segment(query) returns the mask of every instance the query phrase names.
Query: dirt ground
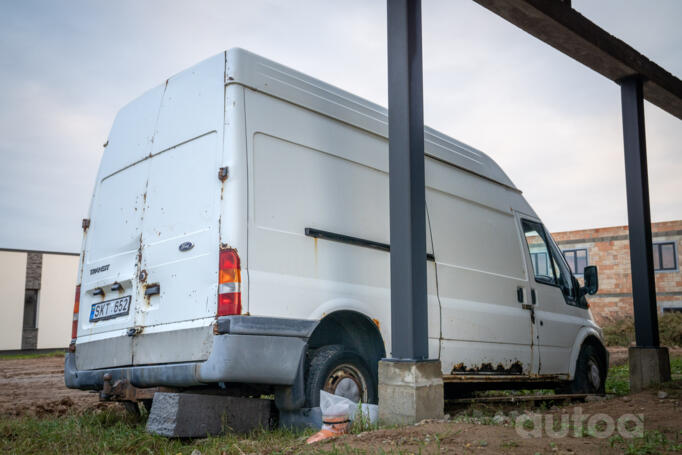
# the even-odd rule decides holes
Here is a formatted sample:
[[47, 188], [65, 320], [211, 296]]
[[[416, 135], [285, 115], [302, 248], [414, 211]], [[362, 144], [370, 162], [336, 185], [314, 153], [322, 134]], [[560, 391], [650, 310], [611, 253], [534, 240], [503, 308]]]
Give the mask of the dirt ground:
[[68, 389], [64, 384], [64, 358], [58, 356], [29, 359], [0, 360], [0, 415], [18, 416], [25, 415], [62, 415], [71, 410], [79, 411], [87, 409], [101, 408], [110, 404], [99, 403], [97, 394]]
[[[678, 381], [662, 395], [655, 391], [547, 409], [537, 408], [530, 411], [505, 409], [493, 410], [451, 410], [450, 421], [428, 421], [412, 426], [347, 435], [333, 441], [320, 443], [318, 449], [333, 452], [341, 447], [347, 453], [384, 451], [398, 453], [553, 453], [564, 454], [593, 452], [603, 454], [624, 453], [632, 440], [618, 440], [616, 436], [602, 439], [595, 437], [575, 437], [573, 427], [568, 437], [554, 438], [542, 430], [541, 437], [520, 438], [515, 425], [516, 414], [542, 415], [544, 425], [549, 415], [556, 422], [561, 422], [562, 415], [574, 422], [576, 409], [580, 408], [583, 415], [605, 414], [612, 417], [615, 423], [624, 414], [643, 415], [645, 439], [650, 436], [655, 439], [664, 436], [667, 442], [656, 445], [656, 451], [635, 453], [682, 453], [682, 410], [679, 405], [682, 398], [682, 382]], [[36, 359], [0, 360], [0, 417], [28, 415], [45, 416], [58, 416], [66, 413], [121, 405], [98, 402], [97, 394], [71, 390], [63, 386], [63, 357], [45, 357]], [[618, 349], [611, 353], [612, 364], [623, 363], [627, 357], [627, 349]], [[639, 444], [646, 444], [646, 440], [640, 440]]]
[[[324, 443], [329, 451], [332, 445], [338, 448], [346, 446], [350, 448], [371, 453], [381, 448], [387, 452], [419, 453], [426, 454], [444, 453], [451, 454], [496, 454], [500, 453], [519, 454], [553, 453], [560, 454], [588, 453], [601, 454], [642, 453], [682, 453], [682, 414], [680, 406], [681, 390], [668, 390], [666, 399], [659, 399], [656, 392], [647, 392], [628, 396], [572, 405], [545, 411], [537, 409], [528, 414], [531, 420], [533, 415], [540, 415], [544, 427], [549, 417], [553, 423], [561, 423], [563, 417], [570, 425], [575, 421], [576, 411], [585, 416], [585, 428], [591, 416], [601, 414], [610, 415], [615, 423], [624, 414], [643, 415], [644, 440], [619, 439], [617, 430], [604, 438], [579, 432], [577, 438], [573, 427], [569, 429], [567, 437], [553, 437], [543, 429], [538, 437], [523, 431], [524, 437], [517, 433], [514, 417], [499, 415], [504, 424], [465, 423], [456, 417], [449, 421], [428, 421], [413, 426], [368, 432], [357, 435], [346, 435], [332, 442]], [[650, 451], [627, 451], [630, 444], [636, 447], [650, 446]], [[561, 426], [557, 425], [553, 430], [561, 436]], [[598, 424], [595, 429], [606, 432], [606, 428]], [[666, 439], [667, 443], [660, 443], [661, 435]]]

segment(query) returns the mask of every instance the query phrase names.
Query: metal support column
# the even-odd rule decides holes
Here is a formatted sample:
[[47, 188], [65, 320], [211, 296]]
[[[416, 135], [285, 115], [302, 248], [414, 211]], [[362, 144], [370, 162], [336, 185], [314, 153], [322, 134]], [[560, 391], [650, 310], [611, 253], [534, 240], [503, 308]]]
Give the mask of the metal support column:
[[392, 359], [419, 360], [428, 358], [426, 259], [424, 145], [422, 61], [421, 19], [421, 0], [387, 0], [388, 30], [388, 90], [390, 201], [390, 234]]
[[637, 347], [659, 347], [659, 337], [653, 259], [646, 148], [642, 84], [642, 79], [638, 76], [631, 76], [619, 81], [621, 91], [627, 198], [632, 285], [636, 338]]

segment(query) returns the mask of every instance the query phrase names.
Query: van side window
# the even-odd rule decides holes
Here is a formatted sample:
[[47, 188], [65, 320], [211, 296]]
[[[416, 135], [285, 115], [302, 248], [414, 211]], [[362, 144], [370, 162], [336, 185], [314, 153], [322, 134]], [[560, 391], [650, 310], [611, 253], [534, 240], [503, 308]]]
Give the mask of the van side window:
[[532, 261], [533, 269], [536, 281], [548, 284], [556, 284], [554, 270], [550, 256], [549, 250], [546, 242], [542, 228], [536, 223], [525, 220], [522, 220], [523, 228], [526, 241]]
[[523, 229], [527, 245], [533, 265], [533, 269], [536, 281], [541, 283], [559, 286], [568, 303], [574, 304], [575, 296], [575, 285], [569, 268], [561, 252], [548, 235], [541, 224], [527, 220], [522, 220]]

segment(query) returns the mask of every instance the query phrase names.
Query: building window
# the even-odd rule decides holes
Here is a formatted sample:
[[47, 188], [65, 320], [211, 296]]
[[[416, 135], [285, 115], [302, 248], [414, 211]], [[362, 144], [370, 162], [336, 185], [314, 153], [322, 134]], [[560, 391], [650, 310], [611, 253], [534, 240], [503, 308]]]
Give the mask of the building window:
[[550, 278], [553, 278], [553, 274], [550, 270], [550, 265], [547, 252], [532, 252], [530, 253], [534, 271], [535, 276], [542, 276]]
[[574, 275], [582, 275], [584, 272], [584, 268], [588, 265], [587, 256], [587, 249], [574, 249], [572, 250], [564, 250], [563, 254], [565, 258], [568, 263], [569, 267]]
[[653, 254], [654, 270], [658, 271], [677, 270], [677, 258], [675, 244], [674, 242], [653, 243]]

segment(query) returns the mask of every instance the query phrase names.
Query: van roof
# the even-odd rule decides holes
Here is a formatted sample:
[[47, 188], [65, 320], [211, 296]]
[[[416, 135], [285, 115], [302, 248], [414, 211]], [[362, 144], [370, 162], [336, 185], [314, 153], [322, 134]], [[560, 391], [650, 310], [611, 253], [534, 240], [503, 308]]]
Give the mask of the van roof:
[[[216, 60], [225, 60], [224, 78], [225, 85], [238, 84], [273, 96], [343, 122], [384, 138], [388, 138], [388, 113], [386, 108], [280, 64], [240, 48], [234, 48], [209, 58], [169, 78], [170, 81], [183, 74], [205, 68], [210, 72], [214, 71]], [[425, 154], [440, 161], [445, 162], [516, 191], [520, 192], [496, 162], [484, 153], [468, 145], [428, 127], [425, 127]], [[157, 106], [157, 101], [153, 94], [163, 89], [163, 84], [132, 101], [118, 112], [116, 123], [124, 112], [131, 110], [137, 112], [139, 107], [147, 102]], [[119, 170], [117, 166], [111, 165], [99, 170], [106, 176], [111, 169]]]
[[[240, 48], [232, 48], [226, 52], [225, 84], [239, 84], [268, 94], [336, 119], [385, 138], [388, 138], [388, 114], [387, 109], [343, 90]], [[484, 153], [474, 148], [429, 127], [425, 127], [425, 155], [448, 163], [518, 191], [513, 183], [496, 162]]]

